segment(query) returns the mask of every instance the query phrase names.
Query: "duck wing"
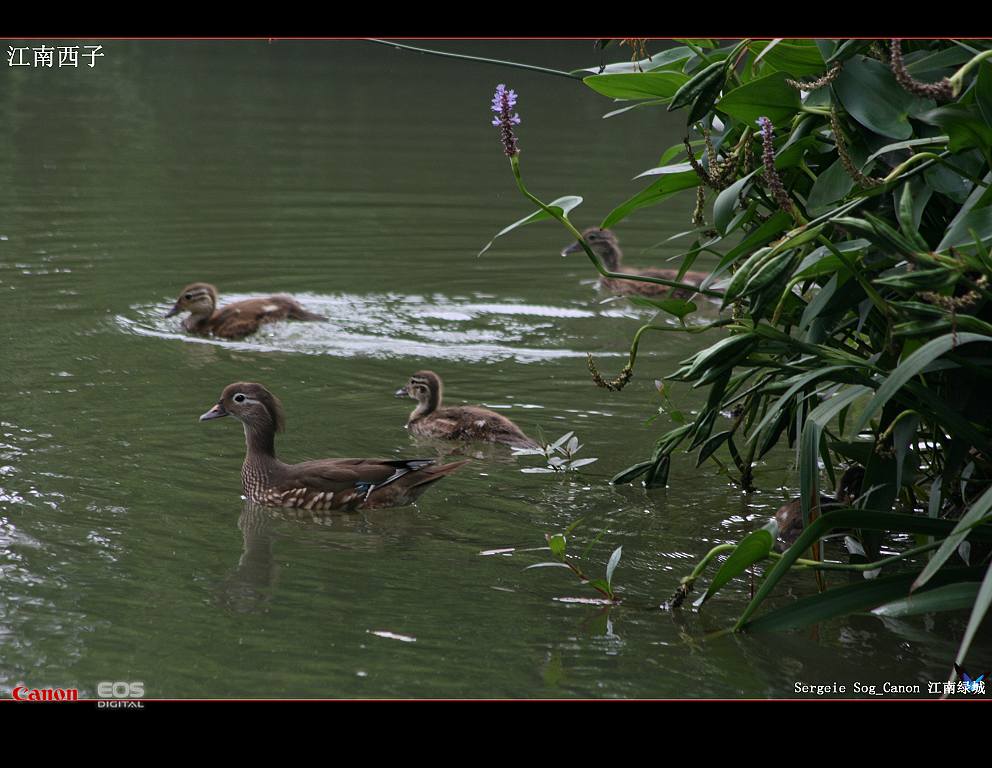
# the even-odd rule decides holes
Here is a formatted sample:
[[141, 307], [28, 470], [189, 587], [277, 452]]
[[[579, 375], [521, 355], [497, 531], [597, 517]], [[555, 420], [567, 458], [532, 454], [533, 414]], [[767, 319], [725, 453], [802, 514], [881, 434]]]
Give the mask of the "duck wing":
[[321, 320], [326, 318], [306, 311], [298, 302], [285, 295], [278, 295], [265, 298], [250, 299], [229, 304], [216, 311], [209, 322], [213, 334], [226, 338], [239, 338], [255, 332], [262, 324], [285, 319], [312, 320]]
[[535, 448], [539, 445], [530, 438], [512, 421], [503, 415], [479, 406], [464, 406], [442, 409], [436, 412], [436, 418], [444, 421], [448, 426], [451, 438], [495, 442], [521, 447]]
[[462, 465], [465, 461], [436, 467], [433, 459], [392, 460], [388, 459], [327, 459], [285, 466], [279, 476], [272, 478], [273, 486], [270, 496], [275, 505], [313, 510], [350, 510], [359, 507], [400, 505], [412, 501], [423, 490], [413, 490], [442, 478]]

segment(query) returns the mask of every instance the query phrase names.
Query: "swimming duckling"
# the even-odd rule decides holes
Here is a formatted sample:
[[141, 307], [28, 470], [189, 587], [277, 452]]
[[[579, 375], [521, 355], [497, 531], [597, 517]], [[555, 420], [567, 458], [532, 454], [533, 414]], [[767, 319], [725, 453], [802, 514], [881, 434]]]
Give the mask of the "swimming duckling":
[[276, 458], [274, 446], [275, 433], [284, 429], [283, 409], [278, 399], [260, 383], [238, 382], [225, 387], [217, 404], [200, 417], [201, 422], [231, 415], [243, 424], [246, 441], [246, 455], [242, 470], [243, 491], [248, 501], [262, 505], [311, 511], [346, 511], [410, 504], [431, 485], [466, 464], [467, 460], [437, 466], [433, 459], [327, 459], [287, 465]]
[[229, 339], [238, 339], [256, 332], [262, 324], [285, 319], [308, 321], [327, 320], [323, 316], [307, 311], [290, 296], [283, 294], [234, 302], [217, 310], [218, 293], [213, 285], [205, 283], [195, 283], [185, 287], [166, 318], [187, 311], [191, 313], [183, 322], [184, 329], [192, 333], [216, 336]]
[[[821, 512], [827, 511], [832, 507], [841, 507], [850, 506], [862, 493], [861, 487], [863, 482], [865, 470], [859, 465], [853, 465], [844, 471], [839, 480], [835, 496], [831, 497], [821, 495], [819, 504]], [[804, 527], [802, 513], [801, 500], [797, 498], [782, 506], [776, 513], [775, 518], [778, 525], [778, 537], [785, 545], [782, 550], [791, 546], [801, 534]]]
[[[623, 256], [616, 237], [612, 231], [599, 228], [588, 228], [582, 234], [592, 250], [601, 260], [608, 271], [662, 278], [676, 282], [679, 270], [650, 267], [641, 269], [624, 267], [622, 262]], [[691, 298], [695, 293], [679, 288], [673, 288], [659, 284], [612, 278], [601, 277], [599, 283], [602, 288], [617, 295], [637, 294], [654, 297], [662, 295], [686, 299]], [[708, 275], [697, 271], [688, 271], [679, 282], [698, 287]], [[586, 253], [578, 241], [561, 251], [563, 256], [578, 253]]]
[[538, 443], [524, 434], [520, 428], [505, 416], [479, 406], [461, 406], [442, 408], [443, 383], [438, 375], [431, 371], [419, 371], [411, 376], [407, 383], [395, 392], [395, 397], [409, 397], [418, 401], [418, 405], [410, 415], [406, 426], [414, 434], [421, 437], [471, 441], [482, 441], [505, 444], [514, 447], [539, 448]]

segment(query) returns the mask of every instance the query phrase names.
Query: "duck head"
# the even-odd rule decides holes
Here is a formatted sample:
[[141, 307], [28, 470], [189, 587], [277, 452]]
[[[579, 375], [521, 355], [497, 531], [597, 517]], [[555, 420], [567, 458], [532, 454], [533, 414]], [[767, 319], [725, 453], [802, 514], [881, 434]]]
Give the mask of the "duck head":
[[216, 289], [213, 285], [205, 283], [194, 283], [185, 287], [172, 308], [165, 316], [170, 317], [188, 311], [194, 316], [211, 317], [216, 307], [218, 295]]
[[395, 392], [395, 396], [401, 398], [408, 397], [417, 400], [418, 405], [414, 413], [414, 417], [433, 411], [439, 407], [442, 399], [443, 385], [441, 378], [433, 371], [419, 371], [412, 375], [406, 384]]
[[[582, 233], [583, 239], [587, 242], [591, 249], [601, 260], [610, 271], [616, 271], [620, 263], [622, 256], [616, 236], [609, 229], [595, 228], [587, 228]], [[565, 256], [577, 253], [585, 253], [580, 242], [577, 241], [561, 251], [561, 255]]]
[[244, 424], [246, 430], [269, 432], [283, 431], [285, 424], [284, 411], [279, 400], [261, 384], [248, 382], [237, 382], [229, 385], [224, 389], [218, 402], [209, 410], [200, 416], [200, 421], [212, 420], [230, 415]]

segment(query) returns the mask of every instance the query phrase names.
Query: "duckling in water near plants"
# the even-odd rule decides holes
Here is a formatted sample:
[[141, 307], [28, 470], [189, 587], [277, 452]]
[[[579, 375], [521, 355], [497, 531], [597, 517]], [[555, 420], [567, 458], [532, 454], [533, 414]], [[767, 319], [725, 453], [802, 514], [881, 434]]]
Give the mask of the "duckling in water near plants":
[[263, 324], [285, 319], [308, 321], [327, 320], [322, 316], [308, 311], [288, 295], [283, 294], [234, 302], [217, 310], [218, 292], [213, 285], [205, 283], [195, 283], [185, 287], [166, 318], [187, 311], [191, 313], [183, 322], [184, 329], [192, 333], [216, 336], [229, 339], [238, 339], [256, 332]]
[[[613, 231], [599, 228], [588, 228], [581, 234], [608, 271], [666, 279], [692, 285], [698, 287], [708, 275], [702, 272], [687, 271], [681, 280], [677, 280], [678, 270], [649, 267], [643, 269], [623, 267], [623, 255]], [[618, 295], [638, 294], [651, 297], [669, 297], [687, 299], [696, 294], [687, 290], [651, 283], [614, 278], [600, 277], [600, 287]], [[577, 253], [585, 253], [581, 244], [577, 241], [560, 252], [564, 256]]]
[[346, 511], [410, 504], [432, 485], [464, 465], [468, 460], [435, 466], [435, 461], [424, 459], [327, 459], [287, 465], [276, 458], [274, 446], [275, 433], [284, 429], [283, 409], [278, 399], [260, 383], [238, 382], [225, 387], [217, 404], [200, 417], [201, 422], [231, 415], [243, 424], [246, 441], [246, 455], [242, 470], [243, 490], [248, 501], [268, 506], [316, 511]]
[[[820, 496], [819, 505], [822, 513], [832, 507], [850, 506], [861, 494], [865, 470], [859, 465], [853, 465], [844, 471], [839, 480], [836, 492], [834, 497]], [[778, 537], [785, 545], [777, 547], [782, 551], [794, 543], [804, 529], [801, 500], [797, 498], [782, 506], [776, 513], [775, 518], [778, 525]]]
[[406, 427], [414, 434], [421, 437], [471, 441], [482, 441], [505, 444], [513, 447], [538, 448], [538, 443], [524, 434], [520, 428], [505, 416], [479, 406], [461, 406], [442, 408], [443, 383], [438, 375], [431, 371], [419, 371], [411, 376], [406, 384], [395, 392], [395, 397], [409, 397], [418, 401], [418, 405], [410, 415]]

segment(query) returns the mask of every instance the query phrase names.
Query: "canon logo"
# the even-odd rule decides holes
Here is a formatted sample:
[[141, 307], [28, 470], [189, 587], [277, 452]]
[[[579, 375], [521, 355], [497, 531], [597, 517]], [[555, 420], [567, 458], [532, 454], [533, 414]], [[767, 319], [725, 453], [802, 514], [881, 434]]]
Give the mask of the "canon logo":
[[12, 698], [16, 701], [78, 701], [78, 689], [63, 689], [59, 688], [37, 689], [31, 689], [25, 686], [17, 686], [12, 691]]

